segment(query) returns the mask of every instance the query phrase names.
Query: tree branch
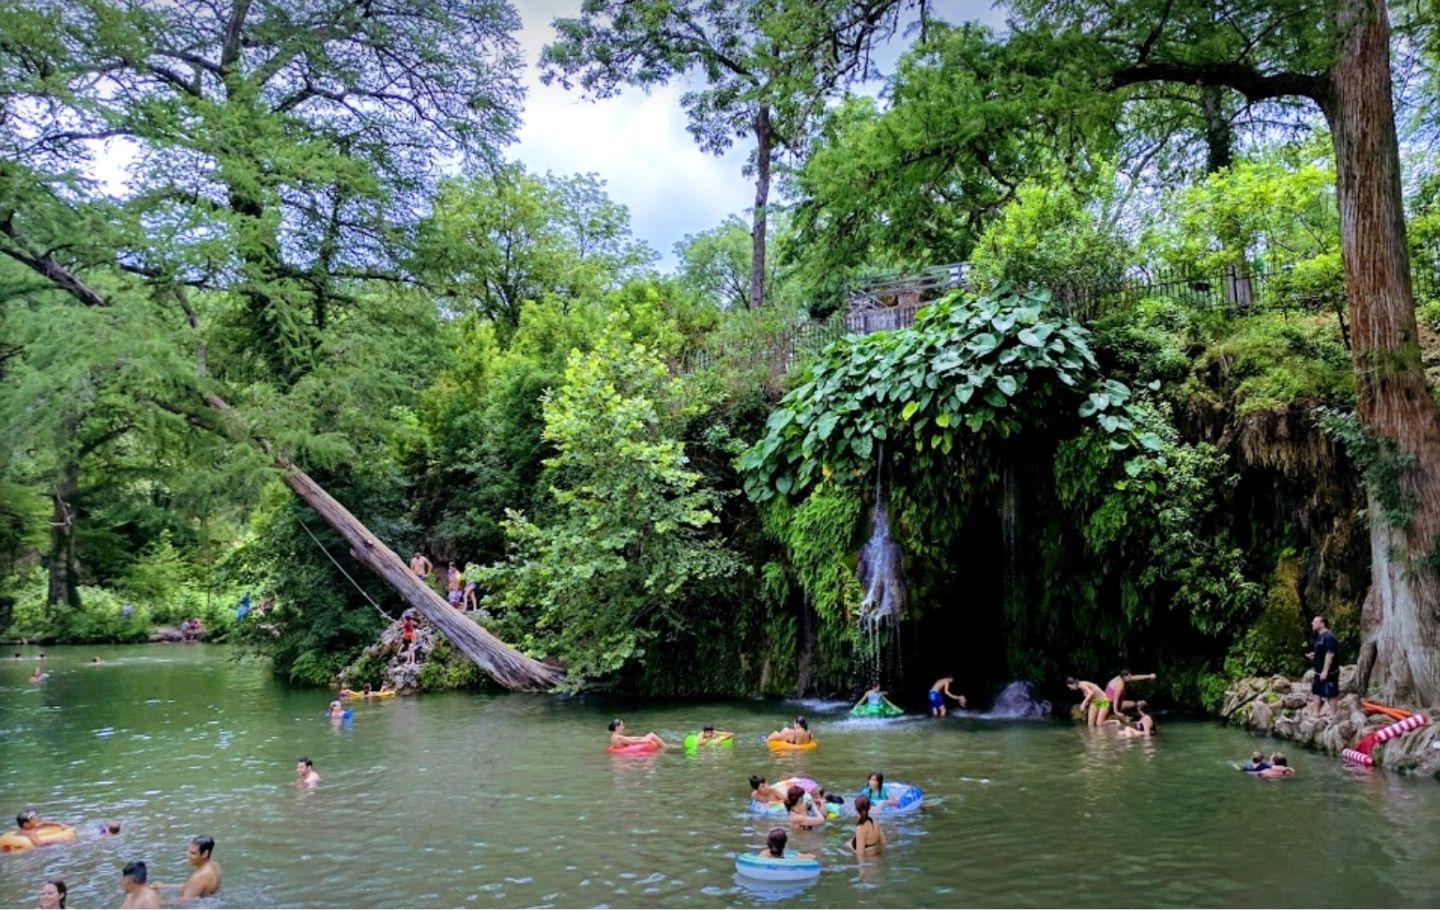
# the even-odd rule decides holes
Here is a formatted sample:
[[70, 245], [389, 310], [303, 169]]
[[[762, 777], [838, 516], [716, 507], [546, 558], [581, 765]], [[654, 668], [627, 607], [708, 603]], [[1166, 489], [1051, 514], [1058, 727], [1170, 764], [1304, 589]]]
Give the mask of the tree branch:
[[1117, 69], [1111, 76], [1110, 89], [1151, 82], [1169, 82], [1228, 87], [1240, 93], [1250, 102], [1299, 96], [1319, 101], [1325, 96], [1325, 77], [1302, 73], [1283, 72], [1267, 75], [1250, 66], [1238, 63], [1187, 64], [1143, 62]]

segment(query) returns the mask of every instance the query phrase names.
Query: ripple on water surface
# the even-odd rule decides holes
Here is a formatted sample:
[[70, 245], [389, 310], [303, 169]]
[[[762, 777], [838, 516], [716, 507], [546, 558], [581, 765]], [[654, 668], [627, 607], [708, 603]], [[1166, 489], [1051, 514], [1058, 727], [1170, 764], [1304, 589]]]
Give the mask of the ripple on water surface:
[[[353, 704], [354, 722], [332, 725], [320, 716], [332, 692], [284, 689], [259, 662], [235, 662], [219, 647], [52, 648], [46, 684], [28, 685], [33, 664], [0, 665], [0, 806], [38, 805], [44, 814], [84, 825], [75, 845], [0, 857], [0, 905], [29, 905], [45, 877], [65, 877], [75, 906], [113, 906], [119, 865], [143, 856], [161, 881], [185, 874], [184, 843], [197, 832], [215, 835], [226, 881], [221, 894], [199, 906], [801, 906], [1429, 905], [1440, 890], [1440, 874], [1430, 852], [1440, 833], [1440, 786], [1385, 774], [1354, 775], [1320, 755], [1298, 754], [1299, 779], [1267, 784], [1232, 770], [1255, 745], [1247, 736], [1206, 723], [1166, 723], [1154, 742], [1125, 741], [1061, 723], [910, 717], [889, 721], [848, 717], [851, 702], [812, 700], [623, 705], [602, 700], [454, 694]], [[818, 853], [825, 869], [818, 881], [795, 885], [750, 882], [734, 872], [735, 854], [759, 849], [772, 822], [746, 811], [749, 774], [814, 776], [834, 792], [853, 792], [872, 768], [926, 790], [923, 812], [882, 820], [890, 843], [884, 858], [860, 864], [844, 849], [848, 823], [792, 834], [793, 846]], [[634, 733], [652, 729], [675, 741], [709, 721], [738, 733], [734, 748], [631, 757], [604, 752], [605, 721], [619, 713]], [[772, 754], [759, 740], [799, 713], [809, 717], [822, 747], [812, 752]], [[1310, 849], [1338, 860], [1294, 870], [1265, 845], [1284, 832], [1303, 832]], [[294, 786], [294, 761], [303, 753], [314, 759], [323, 780], [314, 791]], [[111, 817], [125, 825], [117, 838], [93, 837], [94, 825]]]

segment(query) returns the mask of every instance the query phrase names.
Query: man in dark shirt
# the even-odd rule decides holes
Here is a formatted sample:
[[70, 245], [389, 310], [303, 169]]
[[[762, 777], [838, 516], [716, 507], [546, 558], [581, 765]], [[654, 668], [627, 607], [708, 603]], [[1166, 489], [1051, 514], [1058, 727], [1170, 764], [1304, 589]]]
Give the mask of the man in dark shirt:
[[[1309, 709], [1318, 716], [1334, 716], [1334, 700], [1338, 697], [1339, 683], [1338, 642], [1329, 629], [1324, 616], [1316, 616], [1312, 621], [1312, 628], [1315, 632], [1314, 649], [1308, 656], [1313, 660], [1314, 677]], [[1322, 700], [1325, 709], [1322, 714]]]

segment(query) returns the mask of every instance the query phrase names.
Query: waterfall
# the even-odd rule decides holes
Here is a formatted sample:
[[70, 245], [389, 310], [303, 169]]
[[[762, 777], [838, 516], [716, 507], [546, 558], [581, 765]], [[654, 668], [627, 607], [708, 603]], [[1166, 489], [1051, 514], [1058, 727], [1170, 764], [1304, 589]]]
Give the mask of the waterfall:
[[1002, 486], [1000, 508], [1002, 554], [1002, 604], [1007, 616], [1015, 615], [1021, 596], [1019, 580], [1019, 496], [1014, 462], [1007, 458], [1002, 469]]
[[865, 594], [859, 609], [859, 619], [862, 626], [879, 624], [887, 620], [897, 621], [903, 617], [907, 594], [902, 574], [902, 552], [899, 546], [890, 536], [886, 506], [877, 480], [877, 493], [873, 513], [871, 535], [860, 551], [857, 569], [857, 578]]
[[902, 551], [890, 535], [882, 483], [883, 448], [877, 466], [876, 490], [870, 537], [860, 550], [857, 567], [857, 577], [864, 594], [858, 613], [858, 624], [861, 635], [861, 655], [867, 679], [877, 685], [887, 669], [898, 668], [900, 652], [898, 636], [898, 621], [903, 618], [907, 597], [906, 587], [902, 574]]

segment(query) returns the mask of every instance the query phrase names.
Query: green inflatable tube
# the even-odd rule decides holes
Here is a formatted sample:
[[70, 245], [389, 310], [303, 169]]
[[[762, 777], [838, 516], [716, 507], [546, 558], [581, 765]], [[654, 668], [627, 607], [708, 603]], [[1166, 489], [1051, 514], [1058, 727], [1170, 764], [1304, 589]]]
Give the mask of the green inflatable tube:
[[904, 714], [903, 710], [886, 703], [882, 703], [877, 705], [863, 704], [854, 707], [850, 712], [852, 716], [861, 717], [892, 717]]
[[[687, 750], [693, 750], [699, 748], [701, 745], [698, 740], [699, 733], [691, 733], [684, 738], [683, 743], [683, 748]], [[729, 737], [722, 739], [713, 739], [704, 744], [708, 747], [727, 746], [733, 746], [734, 737]]]

